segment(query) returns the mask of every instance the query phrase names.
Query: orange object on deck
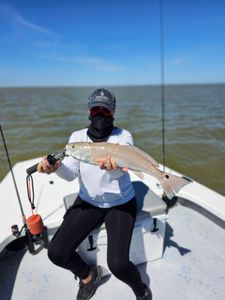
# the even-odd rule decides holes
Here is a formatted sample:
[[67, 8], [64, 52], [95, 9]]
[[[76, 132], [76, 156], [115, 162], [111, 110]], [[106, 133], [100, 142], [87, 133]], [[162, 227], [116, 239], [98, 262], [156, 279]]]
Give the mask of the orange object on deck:
[[31, 233], [31, 234], [36, 235], [42, 233], [44, 230], [44, 226], [41, 216], [37, 214], [34, 214], [27, 219], [27, 224], [29, 229]]

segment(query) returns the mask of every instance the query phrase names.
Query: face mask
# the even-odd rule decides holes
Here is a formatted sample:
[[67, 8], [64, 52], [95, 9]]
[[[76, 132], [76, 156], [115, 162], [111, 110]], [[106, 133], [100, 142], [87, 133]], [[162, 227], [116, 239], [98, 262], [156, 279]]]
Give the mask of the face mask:
[[89, 116], [89, 120], [91, 121], [90, 126], [89, 124], [87, 133], [93, 142], [103, 142], [107, 140], [107, 139], [111, 133], [114, 127], [113, 124], [114, 119], [113, 116], [104, 116], [103, 114], [99, 114], [94, 116], [92, 115]]

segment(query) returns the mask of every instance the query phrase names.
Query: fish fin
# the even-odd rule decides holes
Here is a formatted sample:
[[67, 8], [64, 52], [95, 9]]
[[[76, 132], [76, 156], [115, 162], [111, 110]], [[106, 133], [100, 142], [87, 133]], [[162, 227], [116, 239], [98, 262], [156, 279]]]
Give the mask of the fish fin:
[[162, 177], [160, 178], [160, 182], [162, 186], [165, 193], [169, 199], [172, 199], [179, 190], [184, 186], [190, 183], [191, 182], [181, 177], [174, 175], [162, 172]]
[[133, 172], [136, 176], [142, 180], [144, 179], [144, 174], [142, 172], [134, 171]]

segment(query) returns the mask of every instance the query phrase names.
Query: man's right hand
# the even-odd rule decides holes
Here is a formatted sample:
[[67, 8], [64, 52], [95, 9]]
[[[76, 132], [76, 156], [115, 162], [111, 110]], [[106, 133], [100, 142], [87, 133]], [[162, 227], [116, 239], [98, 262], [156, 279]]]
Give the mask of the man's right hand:
[[50, 164], [47, 159], [47, 156], [46, 156], [44, 157], [43, 157], [41, 162], [38, 164], [37, 169], [38, 172], [43, 173], [50, 174], [54, 172], [60, 167], [61, 163], [60, 159], [59, 161], [58, 159], [54, 165], [52, 165]]

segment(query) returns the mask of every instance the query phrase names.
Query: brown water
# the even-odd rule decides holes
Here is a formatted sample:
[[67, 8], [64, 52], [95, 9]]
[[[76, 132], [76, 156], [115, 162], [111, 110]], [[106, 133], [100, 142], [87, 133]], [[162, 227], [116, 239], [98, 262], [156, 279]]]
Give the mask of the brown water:
[[[169, 86], [165, 88], [165, 121], [166, 131], [165, 135], [166, 147], [166, 165], [192, 178], [225, 195], [225, 83], [216, 85], [199, 85]], [[88, 125], [87, 99], [89, 94], [93, 89], [89, 87], [75, 88], [0, 88], [0, 122], [3, 128], [12, 163], [47, 154], [63, 149], [71, 132], [84, 127]], [[161, 104], [159, 86], [130, 86], [128, 87], [112, 87], [118, 101], [115, 124], [125, 128], [132, 132], [136, 145], [147, 152], [158, 161], [162, 162]], [[0, 181], [5, 176], [9, 169], [1, 137], [0, 140]]]

